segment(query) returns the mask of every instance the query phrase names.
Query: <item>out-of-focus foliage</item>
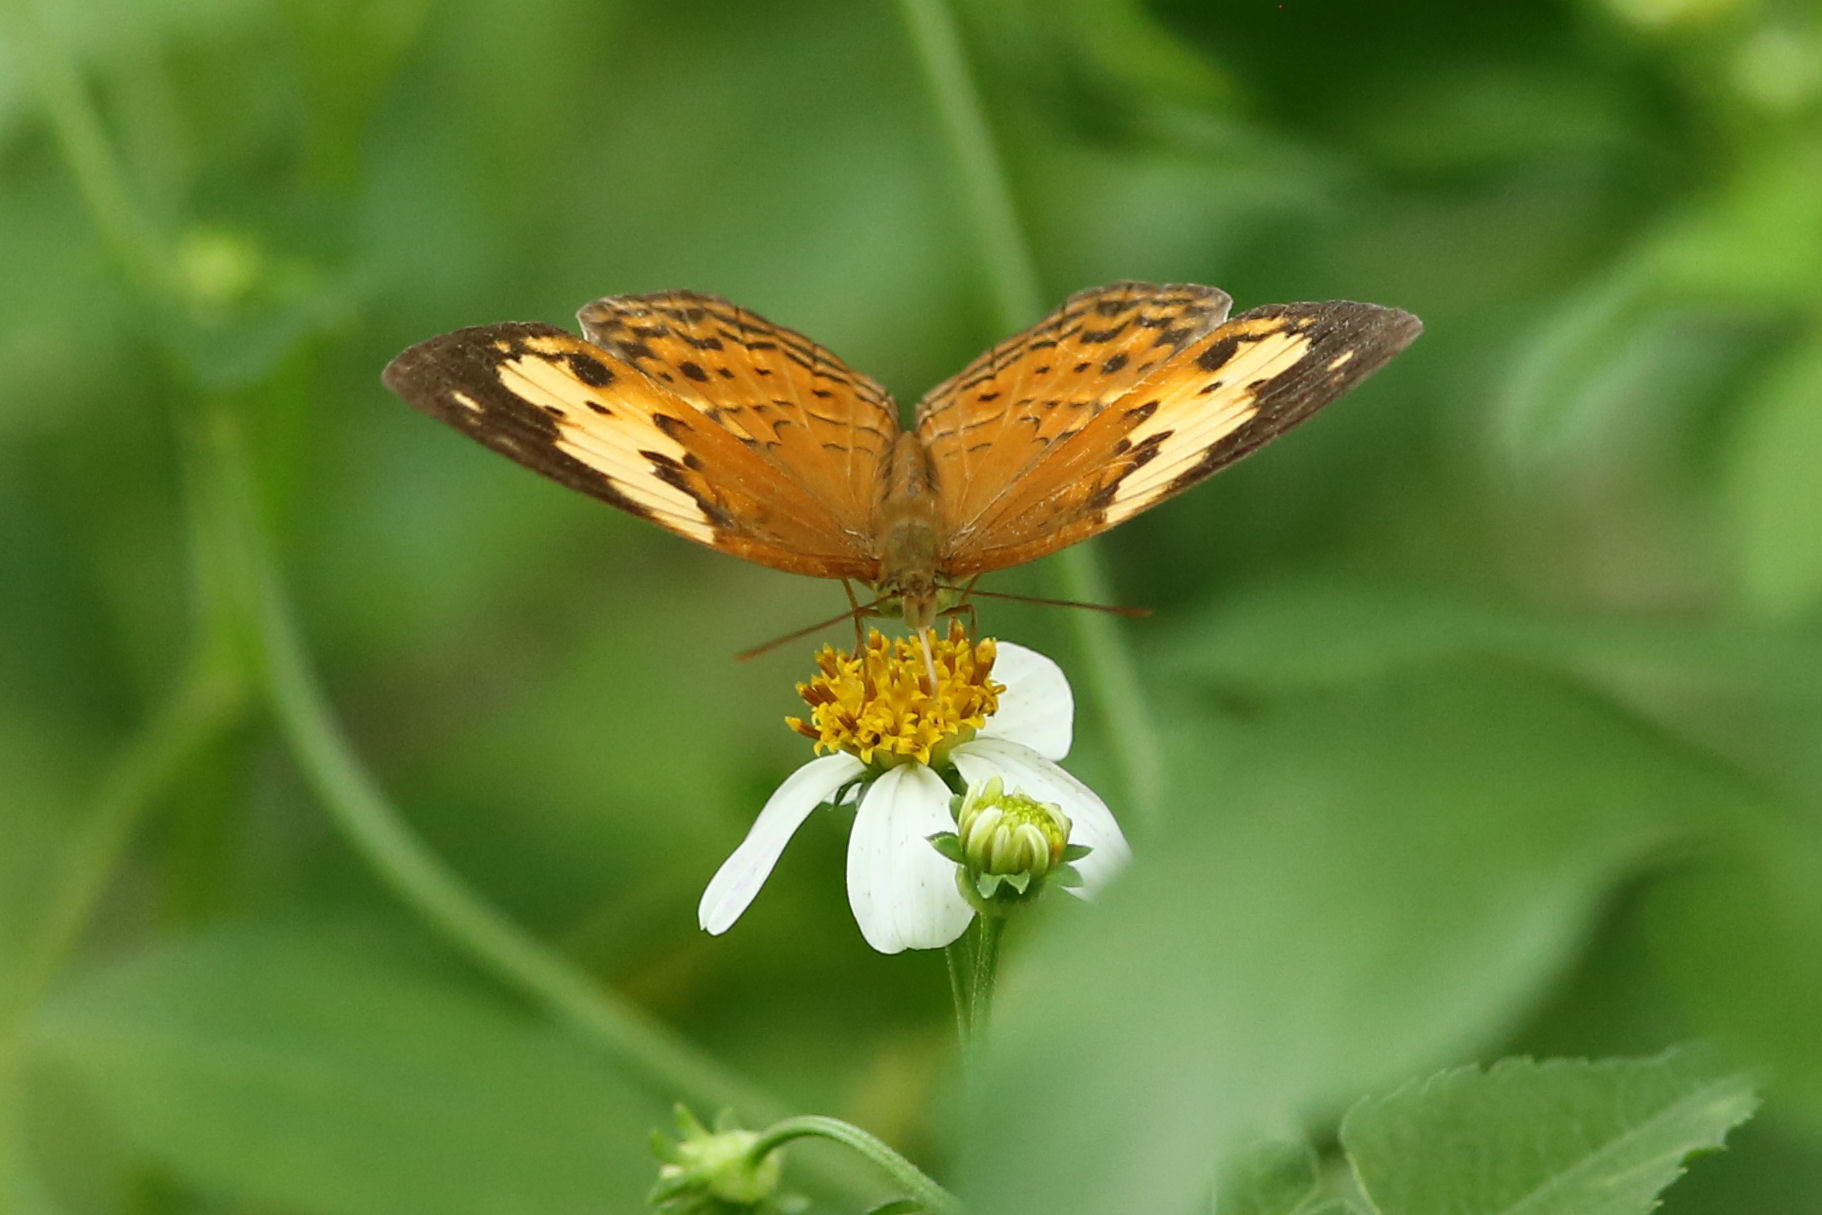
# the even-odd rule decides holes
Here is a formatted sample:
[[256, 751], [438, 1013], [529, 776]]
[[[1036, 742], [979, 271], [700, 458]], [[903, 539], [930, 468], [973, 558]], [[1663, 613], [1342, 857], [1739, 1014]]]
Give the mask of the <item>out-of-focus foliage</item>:
[[[345, 732], [407, 819], [456, 873], [562, 956], [792, 1108], [844, 1115], [902, 1147], [996, 1211], [1190, 1210], [1231, 1144], [1294, 1129], [1326, 1142], [1351, 1101], [1442, 1068], [1513, 1053], [1646, 1055], [1702, 1035], [1768, 1075], [1765, 1111], [1666, 1195], [1671, 1213], [1804, 1209], [1822, 1202], [1822, 313], [1822, 16], [1800, 0], [1579, 0], [1511, 5], [989, 1], [960, 5], [968, 46], [1049, 296], [1122, 277], [1218, 283], [1241, 304], [1351, 296], [1419, 313], [1426, 336], [1357, 394], [1267, 453], [1102, 541], [1120, 599], [1157, 610], [1129, 627], [1166, 789], [1155, 817], [1131, 807], [1067, 621], [1036, 608], [984, 605], [985, 626], [1055, 656], [1082, 686], [1074, 769], [1131, 818], [1137, 860], [1122, 888], [1014, 933], [992, 1057], [963, 1099], [940, 958], [871, 955], [844, 906], [841, 822], [815, 819], [733, 933], [709, 940], [694, 927], [700, 888], [804, 748], [782, 725], [808, 646], [736, 666], [728, 655], [840, 608], [833, 587], [741, 566], [559, 489], [425, 421], [379, 387], [378, 369], [410, 342], [469, 323], [567, 317], [595, 295], [687, 286], [719, 292], [815, 336], [910, 400], [998, 336], [962, 191], [897, 11], [889, 5], [292, 0], [11, 0], [0, 21], [0, 1207], [27, 1215], [632, 1211], [652, 1180], [643, 1140], [675, 1095], [476, 964], [379, 882], [301, 777], [242, 644], [202, 744], [147, 772], [211, 587], [237, 576], [197, 557], [219, 512], [192, 467], [202, 417], [225, 412], [249, 438], [260, 522]], [[1043, 566], [997, 577], [1000, 590], [1052, 592]], [[117, 198], [93, 172], [97, 154], [120, 170]]]
[[1503, 1060], [1484, 1073], [1474, 1068], [1451, 1070], [1380, 1099], [1362, 1101], [1347, 1114], [1340, 1131], [1355, 1177], [1376, 1210], [1436, 1214], [1465, 1210], [1549, 1212], [1553, 1215], [1609, 1215], [1653, 1209], [1658, 1191], [1682, 1174], [1684, 1159], [1693, 1151], [1716, 1148], [1730, 1128], [1750, 1115], [1756, 1101], [1747, 1077], [1720, 1075], [1697, 1054], [1673, 1054], [1654, 1060]]

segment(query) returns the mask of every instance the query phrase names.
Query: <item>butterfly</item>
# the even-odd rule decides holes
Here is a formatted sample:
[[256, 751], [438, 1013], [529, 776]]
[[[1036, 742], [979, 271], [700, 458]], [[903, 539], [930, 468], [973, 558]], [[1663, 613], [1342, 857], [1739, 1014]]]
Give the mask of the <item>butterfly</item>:
[[714, 295], [685, 291], [600, 298], [577, 313], [585, 338], [543, 323], [508, 323], [462, 329], [410, 347], [385, 368], [382, 382], [405, 401], [541, 474], [709, 547], [779, 570], [866, 583], [875, 593], [872, 614], [901, 616], [917, 632], [929, 628], [941, 607], [980, 574], [1037, 559], [1128, 520], [1248, 454], [1344, 394], [1418, 337], [1422, 323], [1399, 309], [1346, 301], [1265, 305], [1228, 320], [1231, 296], [1213, 287], [1122, 282], [1078, 293], [1035, 326], [996, 345], [922, 399], [907, 430], [887, 389], [802, 335]]

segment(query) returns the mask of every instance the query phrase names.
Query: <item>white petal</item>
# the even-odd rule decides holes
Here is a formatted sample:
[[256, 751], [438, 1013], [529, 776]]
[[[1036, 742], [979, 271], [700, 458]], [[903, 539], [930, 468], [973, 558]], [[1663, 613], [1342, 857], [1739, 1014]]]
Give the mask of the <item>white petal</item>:
[[887, 955], [909, 948], [937, 948], [949, 944], [964, 932], [974, 913], [955, 886], [956, 865], [940, 855], [928, 841], [929, 836], [954, 829], [948, 786], [926, 766], [907, 762], [892, 769], [871, 784], [862, 799], [850, 837], [847, 872], [850, 905], [868, 945]]
[[1073, 697], [1061, 668], [1049, 658], [1015, 643], [999, 642], [992, 677], [1006, 686], [997, 710], [980, 732], [980, 737], [1003, 739], [1018, 743], [1051, 760], [1060, 760], [1068, 754], [1072, 741]]
[[1106, 884], [1130, 859], [1130, 849], [1109, 808], [1090, 788], [1038, 753], [1016, 743], [982, 736], [958, 747], [951, 753], [952, 761], [971, 786], [999, 775], [1007, 790], [1059, 806], [1072, 823], [1070, 842], [1091, 847], [1091, 854], [1074, 863], [1084, 883], [1071, 891], [1085, 897]]
[[719, 935], [732, 926], [756, 896], [793, 834], [816, 806], [830, 799], [838, 788], [864, 771], [864, 765], [853, 756], [842, 753], [814, 759], [789, 776], [770, 797], [743, 841], [718, 870], [707, 886], [699, 906], [699, 924], [709, 933]]

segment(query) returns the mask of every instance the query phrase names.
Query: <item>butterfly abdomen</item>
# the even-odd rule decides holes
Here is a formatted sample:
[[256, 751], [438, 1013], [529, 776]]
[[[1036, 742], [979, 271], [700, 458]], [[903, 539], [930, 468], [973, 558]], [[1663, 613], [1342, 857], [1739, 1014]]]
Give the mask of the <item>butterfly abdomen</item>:
[[911, 433], [898, 434], [882, 479], [876, 530], [880, 548], [880, 573], [874, 587], [882, 599], [898, 599], [907, 622], [915, 629], [928, 626], [935, 611], [938, 566], [944, 543], [938, 500], [927, 456], [919, 440]]

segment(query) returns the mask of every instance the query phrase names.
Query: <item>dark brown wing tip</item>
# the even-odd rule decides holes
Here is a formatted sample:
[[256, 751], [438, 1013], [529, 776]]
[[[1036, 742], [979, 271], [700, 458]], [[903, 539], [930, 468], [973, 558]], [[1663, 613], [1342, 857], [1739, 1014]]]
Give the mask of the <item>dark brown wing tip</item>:
[[1306, 334], [1319, 349], [1350, 348], [1360, 352], [1346, 379], [1350, 385], [1384, 364], [1415, 341], [1423, 331], [1423, 322], [1413, 314], [1394, 307], [1348, 300], [1270, 304], [1251, 309], [1235, 318], [1233, 323], [1284, 318], [1293, 330]]
[[1415, 315], [1399, 308], [1353, 300], [1327, 300], [1264, 305], [1250, 310], [1235, 320], [1278, 315], [1287, 315], [1300, 318], [1320, 329], [1344, 328], [1371, 332], [1388, 340], [1402, 341], [1407, 344], [1423, 331], [1423, 323]]
[[383, 370], [380, 377], [383, 385], [395, 394], [408, 400], [426, 383], [427, 369], [439, 360], [449, 347], [448, 339], [458, 335], [448, 334], [415, 344], [394, 357]]
[[1352, 307], [1360, 310], [1364, 315], [1367, 325], [1376, 331], [1387, 348], [1395, 353], [1410, 345], [1424, 330], [1423, 322], [1415, 314], [1393, 307], [1353, 302]]
[[1345, 340], [1350, 346], [1361, 350], [1362, 366], [1353, 378], [1354, 382], [1382, 366], [1409, 346], [1423, 333], [1423, 322], [1412, 313], [1392, 307], [1342, 300], [1347, 313], [1338, 326], [1346, 331]]
[[422, 341], [404, 350], [387, 364], [380, 375], [382, 385], [406, 401], [419, 406], [463, 380], [462, 371], [499, 361], [495, 343], [531, 337], [558, 335], [575, 338], [569, 331], [541, 322], [512, 322], [463, 328]]

